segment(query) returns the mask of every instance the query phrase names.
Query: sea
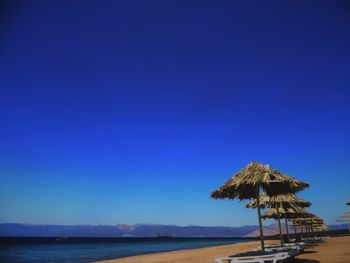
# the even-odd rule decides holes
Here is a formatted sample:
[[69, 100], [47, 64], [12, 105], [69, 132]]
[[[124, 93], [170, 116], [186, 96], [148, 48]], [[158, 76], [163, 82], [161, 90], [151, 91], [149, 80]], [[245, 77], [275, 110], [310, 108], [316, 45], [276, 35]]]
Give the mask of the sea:
[[237, 243], [242, 242], [251, 241], [251, 238], [199, 238], [161, 237], [148, 238], [128, 237], [104, 238], [76, 238], [72, 237], [60, 239], [49, 237], [27, 237], [23, 238], [17, 237], [0, 237], [0, 263], [36, 263], [40, 262], [57, 263], [84, 263], [102, 260], [120, 258], [129, 256], [169, 251], [198, 248]]

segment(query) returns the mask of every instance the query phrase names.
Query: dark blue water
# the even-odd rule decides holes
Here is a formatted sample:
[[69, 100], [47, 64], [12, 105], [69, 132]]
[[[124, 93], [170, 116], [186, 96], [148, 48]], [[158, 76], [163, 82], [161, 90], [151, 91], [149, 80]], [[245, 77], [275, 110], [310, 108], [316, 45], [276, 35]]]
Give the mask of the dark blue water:
[[119, 258], [128, 256], [185, 249], [197, 248], [220, 245], [230, 244], [248, 241], [252, 239], [234, 238], [70, 238], [66, 241], [57, 241], [53, 238], [24, 238], [12, 239], [0, 238], [0, 263], [26, 263], [47, 262], [51, 263], [55, 262], [83, 263], [107, 259]]

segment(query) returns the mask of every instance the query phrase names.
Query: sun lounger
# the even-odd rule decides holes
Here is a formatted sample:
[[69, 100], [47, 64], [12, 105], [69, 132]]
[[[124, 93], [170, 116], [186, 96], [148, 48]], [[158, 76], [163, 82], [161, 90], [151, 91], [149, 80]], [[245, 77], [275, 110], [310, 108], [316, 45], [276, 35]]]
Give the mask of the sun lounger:
[[[279, 245], [281, 244], [276, 244], [266, 245], [265, 248], [280, 248], [278, 247], [287, 248], [299, 248], [300, 251], [298, 252], [303, 252], [305, 248], [306, 244], [305, 242], [297, 242], [293, 243], [283, 243], [283, 246]], [[261, 247], [258, 248], [261, 249]]]
[[296, 246], [300, 247], [301, 252], [304, 251], [305, 247], [306, 247], [306, 243], [304, 242], [294, 242], [292, 243], [283, 243], [283, 246], [287, 247], [291, 247]]
[[287, 245], [292, 245], [292, 246], [296, 245], [300, 246], [304, 246], [307, 244], [304, 242], [287, 242], [282, 244]]
[[303, 238], [303, 241], [307, 244], [311, 244], [318, 243], [324, 241], [324, 238], [320, 237], [309, 237], [307, 238]]
[[261, 252], [253, 251], [249, 251], [251, 252], [247, 252], [227, 257], [216, 258], [216, 262], [218, 263], [222, 263], [226, 262], [231, 263], [264, 263], [271, 262], [273, 263], [282, 262], [290, 258], [291, 258], [291, 256], [288, 252], [268, 253], [261, 254]]
[[280, 246], [275, 246], [277, 247], [267, 247], [266, 246], [265, 251], [270, 252], [276, 252], [274, 253], [281, 252], [287, 252], [292, 257], [299, 255], [301, 252], [301, 250], [299, 246], [288, 246], [284, 247]]

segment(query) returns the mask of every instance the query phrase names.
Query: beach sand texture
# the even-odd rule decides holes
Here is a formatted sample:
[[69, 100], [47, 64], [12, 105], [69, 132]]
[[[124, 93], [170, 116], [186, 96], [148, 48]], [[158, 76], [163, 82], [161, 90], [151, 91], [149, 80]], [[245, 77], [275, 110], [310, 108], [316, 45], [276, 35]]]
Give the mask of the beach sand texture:
[[[239, 243], [231, 245], [204, 248], [178, 251], [153, 254], [129, 257], [120, 259], [108, 260], [98, 262], [109, 263], [186, 263], [213, 263], [217, 257], [233, 254], [247, 250], [256, 248], [260, 243], [259, 241], [253, 241], [251, 242]], [[344, 237], [336, 237], [330, 238], [321, 244], [310, 246], [303, 253], [290, 262], [302, 263], [350, 263], [350, 236]], [[268, 241], [265, 243], [269, 244], [279, 242], [277, 241]]]

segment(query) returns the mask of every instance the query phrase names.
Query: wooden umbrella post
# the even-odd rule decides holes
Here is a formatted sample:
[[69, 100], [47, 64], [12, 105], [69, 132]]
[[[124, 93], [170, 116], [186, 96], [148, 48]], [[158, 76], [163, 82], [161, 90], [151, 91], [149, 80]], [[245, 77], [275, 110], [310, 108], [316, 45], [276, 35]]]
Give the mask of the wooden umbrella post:
[[262, 222], [261, 216], [260, 205], [259, 192], [258, 190], [257, 201], [258, 218], [259, 222], [259, 229], [260, 233], [261, 247], [262, 251], [265, 252], [264, 239], [263, 233]]
[[283, 241], [281, 227], [280, 218], [279, 209], [279, 205], [276, 203], [277, 216], [279, 228], [279, 232], [280, 238], [281, 246], [283, 246]]
[[296, 223], [294, 217], [293, 220], [294, 230], [295, 234], [297, 234]]
[[287, 235], [288, 239], [289, 237], [289, 232], [287, 219], [286, 214], [284, 216], [286, 229]]

